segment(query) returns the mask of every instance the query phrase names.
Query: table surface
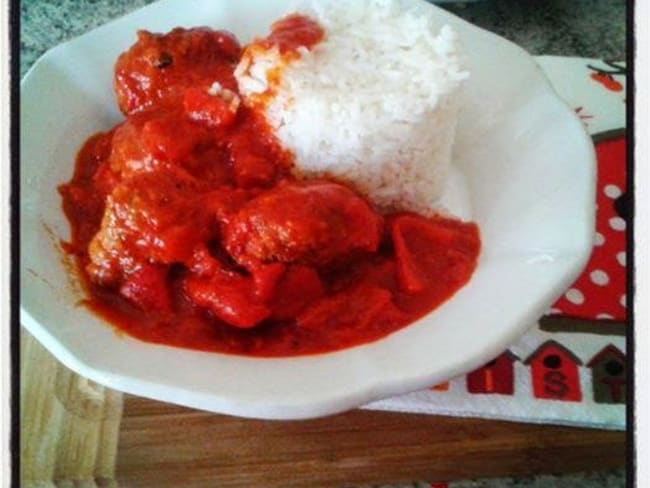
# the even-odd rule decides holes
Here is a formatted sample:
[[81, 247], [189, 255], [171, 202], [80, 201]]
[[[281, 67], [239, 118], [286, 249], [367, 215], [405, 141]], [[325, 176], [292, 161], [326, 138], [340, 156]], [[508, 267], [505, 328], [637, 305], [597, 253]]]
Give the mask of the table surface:
[[[261, 421], [209, 413], [128, 395], [97, 385], [65, 368], [26, 331], [21, 332], [21, 478], [27, 487], [153, 487], [157, 488], [218, 486], [222, 488], [261, 486], [272, 488], [346, 486], [371, 483], [399, 483], [411, 480], [459, 480], [481, 477], [528, 476], [544, 473], [566, 473], [601, 470], [596, 476], [570, 476], [571, 486], [621, 486], [625, 461], [625, 432], [362, 410], [314, 420], [292, 421]], [[557, 478], [547, 478], [548, 486], [556, 486]], [[546, 486], [538, 479], [535, 486]]]
[[[438, 480], [501, 476], [519, 476], [599, 470], [595, 475], [573, 475], [487, 482], [479, 486], [624, 486], [624, 433], [549, 426], [359, 410], [328, 418], [295, 422], [264, 422], [211, 414], [125, 395], [96, 385], [64, 368], [27, 333], [23, 331], [21, 342], [21, 467], [24, 486], [184, 486], [239, 486], [341, 486], [345, 484], [404, 482], [417, 479]], [[470, 21], [514, 41], [533, 54], [554, 54], [616, 59], [625, 58], [625, 0], [584, 0], [536, 2], [516, 2], [512, 0], [490, 0], [464, 4], [445, 4], [445, 8]], [[44, 51], [59, 43], [150, 2], [146, 0], [22, 0], [21, 5], [21, 77]]]

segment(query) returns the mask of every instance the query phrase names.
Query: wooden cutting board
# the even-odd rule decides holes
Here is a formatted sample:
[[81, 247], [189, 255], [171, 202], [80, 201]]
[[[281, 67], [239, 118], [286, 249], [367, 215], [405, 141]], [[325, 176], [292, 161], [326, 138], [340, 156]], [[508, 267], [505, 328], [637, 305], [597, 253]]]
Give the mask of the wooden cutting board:
[[21, 486], [32, 488], [184, 487], [295, 487], [332, 486], [422, 480], [434, 481], [499, 476], [513, 476], [617, 468], [625, 465], [625, 433], [565, 427], [521, 424], [507, 422], [359, 410], [325, 418], [302, 421], [260, 421], [213, 414], [123, 394], [96, 384], [75, 374], [59, 363], [24, 329], [21, 336]]

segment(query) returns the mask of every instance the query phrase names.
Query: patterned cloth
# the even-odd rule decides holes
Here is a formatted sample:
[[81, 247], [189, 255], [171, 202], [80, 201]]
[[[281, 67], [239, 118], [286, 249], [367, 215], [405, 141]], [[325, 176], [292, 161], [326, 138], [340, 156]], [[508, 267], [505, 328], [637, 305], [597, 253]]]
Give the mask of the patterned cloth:
[[369, 404], [364, 408], [397, 411], [492, 418], [528, 422], [574, 425], [621, 430], [625, 428], [625, 385], [626, 253], [625, 229], [627, 216], [625, 116], [625, 64], [590, 59], [543, 56], [536, 59], [558, 93], [577, 113], [594, 139], [598, 164], [596, 225], [593, 252], [582, 274], [528, 333], [497, 358], [475, 371], [427, 389]]

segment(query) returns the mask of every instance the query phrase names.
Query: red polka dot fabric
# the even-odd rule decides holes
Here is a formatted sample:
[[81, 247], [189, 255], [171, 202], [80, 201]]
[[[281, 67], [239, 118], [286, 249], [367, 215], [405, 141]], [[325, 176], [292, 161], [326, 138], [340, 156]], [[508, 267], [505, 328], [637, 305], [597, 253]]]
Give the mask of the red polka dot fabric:
[[566, 292], [552, 307], [552, 313], [585, 319], [624, 321], [626, 317], [626, 216], [626, 143], [624, 134], [619, 134], [596, 143], [596, 149], [598, 169], [596, 204], [596, 228], [593, 251], [586, 267], [581, 275]]

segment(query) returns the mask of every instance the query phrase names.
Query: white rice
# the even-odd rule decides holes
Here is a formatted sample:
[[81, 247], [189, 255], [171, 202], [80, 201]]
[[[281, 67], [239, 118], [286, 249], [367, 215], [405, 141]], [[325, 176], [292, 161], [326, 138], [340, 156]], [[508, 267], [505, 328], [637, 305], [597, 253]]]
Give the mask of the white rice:
[[[240, 92], [249, 104], [258, 103], [283, 146], [293, 152], [298, 170], [309, 177], [327, 175], [350, 182], [382, 209], [403, 209], [430, 214], [443, 189], [449, 169], [458, 110], [457, 91], [468, 74], [461, 66], [457, 36], [449, 26], [437, 26], [430, 7], [424, 3], [395, 0], [349, 0], [335, 2], [327, 8], [314, 7], [299, 11], [316, 19], [325, 30], [325, 39], [310, 50], [301, 49], [299, 58], [289, 61], [281, 58], [277, 50], [260, 50], [259, 46], [250, 48], [245, 54], [236, 71]], [[268, 73], [281, 67], [279, 85], [271, 86]]]

